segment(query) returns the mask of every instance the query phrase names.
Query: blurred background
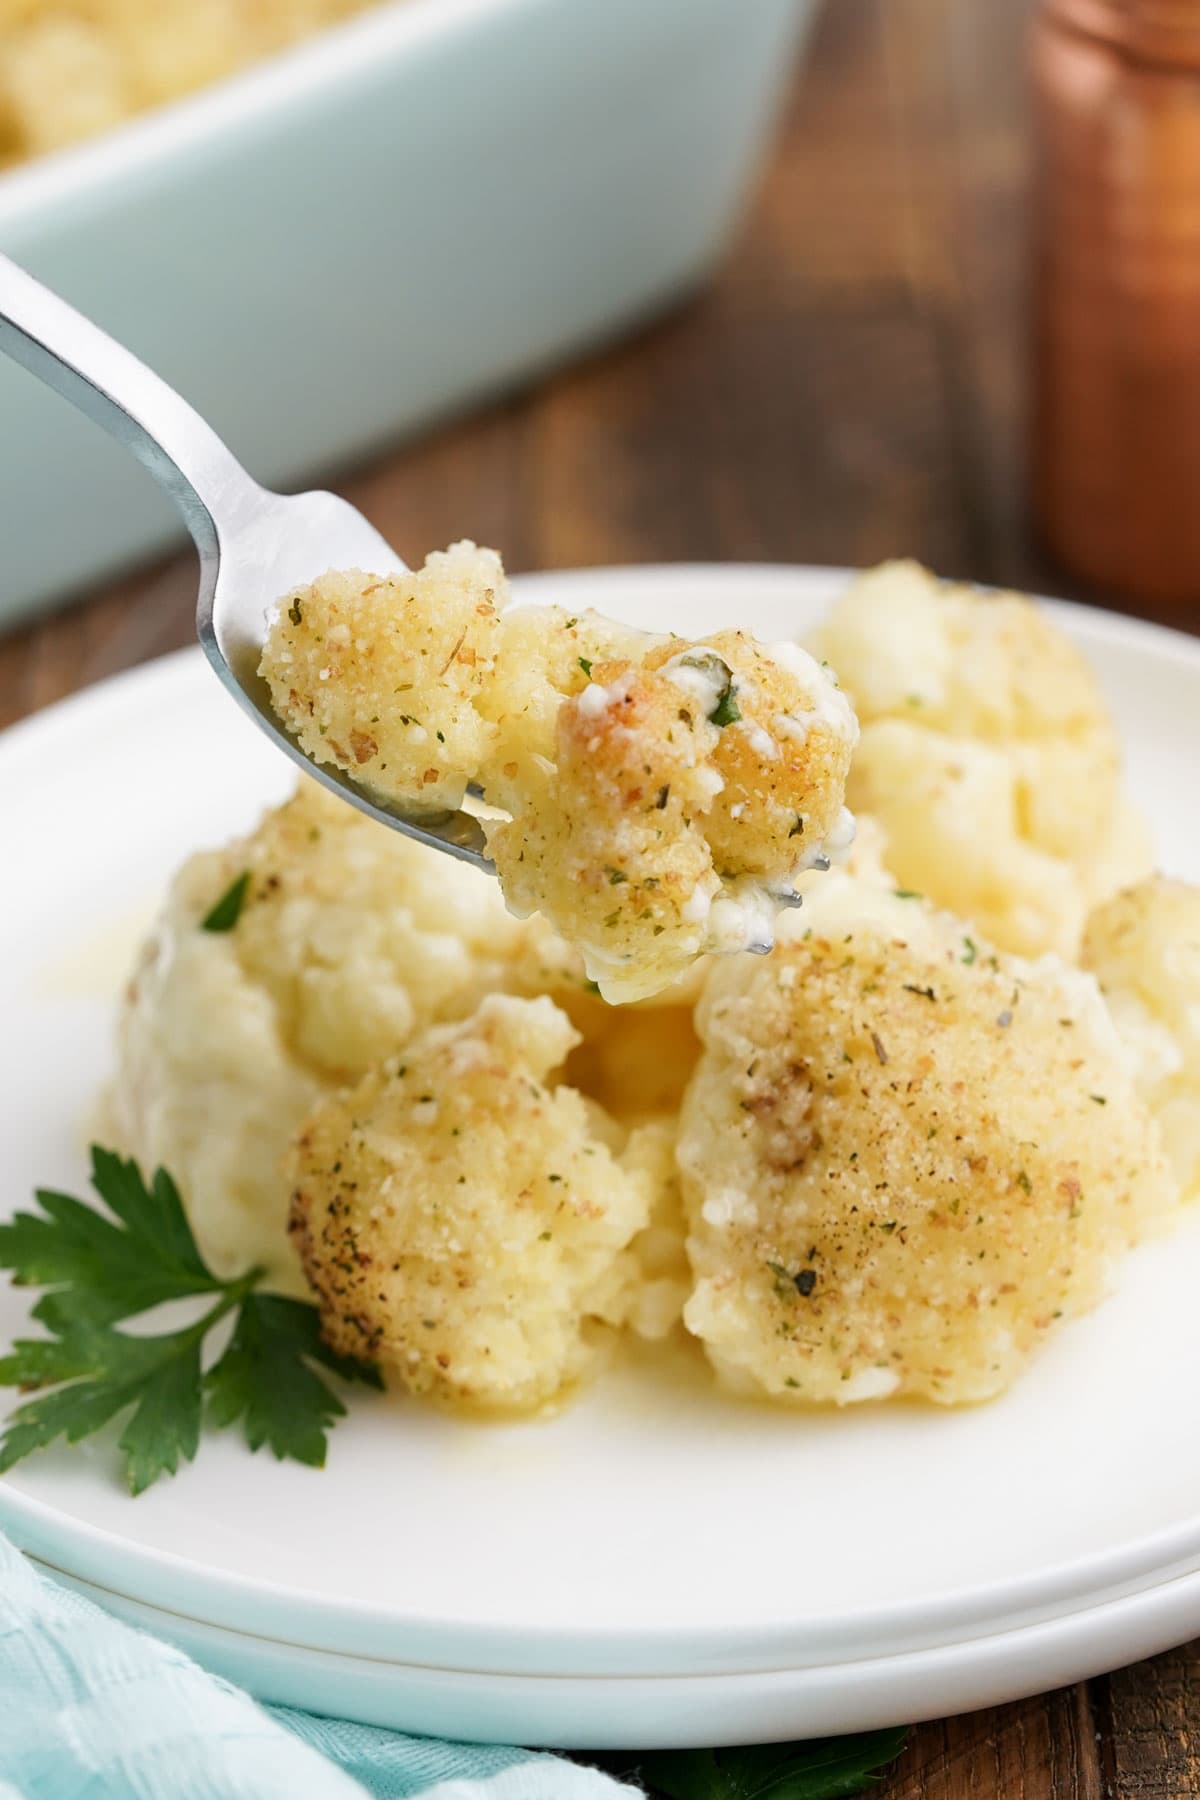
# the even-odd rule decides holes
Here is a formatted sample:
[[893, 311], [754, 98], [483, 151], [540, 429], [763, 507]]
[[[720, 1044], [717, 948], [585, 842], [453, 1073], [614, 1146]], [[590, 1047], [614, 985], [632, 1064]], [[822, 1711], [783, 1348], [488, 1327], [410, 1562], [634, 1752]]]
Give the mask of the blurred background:
[[[607, 562], [749, 559], [850, 564], [914, 555], [945, 575], [1092, 597], [1185, 625], [1193, 624], [1191, 546], [1162, 542], [1177, 500], [1150, 527], [1160, 566], [1148, 570], [1124, 541], [1090, 542], [1086, 518], [1119, 522], [1155, 448], [1124, 430], [1149, 405], [1161, 451], [1190, 479], [1200, 412], [1185, 364], [1200, 348], [1189, 255], [1200, 232], [1200, 147], [1189, 161], [1197, 97], [1191, 0], [1067, 0], [1048, 5], [1031, 46], [1034, 0], [632, 0], [417, 0], [363, 10], [326, 0], [355, 18], [233, 81], [112, 131], [68, 107], [52, 129], [87, 141], [48, 156], [17, 130], [18, 39], [44, 0], [2, 0], [0, 68], [9, 85], [5, 168], [0, 170], [0, 245], [120, 333], [211, 417], [260, 478], [327, 480], [361, 507], [410, 561], [462, 535], [497, 545], [512, 570]], [[195, 587], [189, 555], [146, 561], [175, 529], [164, 502], [125, 457], [20, 371], [0, 367], [0, 720], [189, 639]], [[1126, 31], [1150, 14], [1161, 81], [1148, 99]], [[116, 16], [131, 36], [172, 8], [96, 0], [65, 11]], [[69, 44], [49, 68], [60, 107], [88, 62]], [[194, 79], [162, 59], [130, 108]], [[300, 39], [323, 7], [287, 15]], [[1152, 351], [1153, 381], [1121, 355]], [[1064, 460], [1086, 468], [1091, 486], [1063, 478]]]

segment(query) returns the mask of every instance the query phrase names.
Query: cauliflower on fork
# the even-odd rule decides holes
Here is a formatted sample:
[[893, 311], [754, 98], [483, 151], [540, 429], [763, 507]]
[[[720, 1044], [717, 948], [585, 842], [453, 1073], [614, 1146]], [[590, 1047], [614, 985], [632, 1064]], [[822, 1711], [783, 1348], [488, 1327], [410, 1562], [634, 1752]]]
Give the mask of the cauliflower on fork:
[[471, 782], [508, 818], [483, 820], [488, 843], [509, 906], [521, 916], [540, 910], [583, 954], [588, 974], [612, 1002], [639, 999], [669, 986], [704, 953], [770, 948], [777, 907], [794, 900], [798, 876], [849, 843], [854, 826], [842, 803], [857, 723], [827, 669], [794, 644], [762, 645], [742, 630], [720, 631], [702, 643], [642, 633], [589, 614], [570, 617], [554, 606], [503, 611], [503, 579], [496, 556], [464, 544], [430, 560], [419, 574], [384, 583], [359, 575], [329, 576], [284, 604], [270, 627], [262, 664], [276, 710], [310, 755], [346, 770], [386, 799], [427, 808], [456, 806]]
[[273, 626], [264, 666], [275, 706], [308, 756], [341, 768], [417, 809], [436, 813], [457, 809], [474, 772], [486, 756], [491, 730], [473, 705], [495, 662], [498, 612], [508, 590], [498, 556], [462, 543], [430, 556], [420, 573], [383, 577], [333, 571], [285, 601]]
[[623, 658], [590, 668], [586, 686], [559, 706], [551, 757], [535, 753], [500, 792], [513, 817], [489, 828], [489, 845], [510, 904], [520, 913], [540, 908], [582, 947], [587, 969], [607, 999], [629, 1001], [656, 992], [680, 976], [701, 954], [770, 949], [777, 907], [795, 900], [798, 876], [825, 861], [825, 847], [848, 848], [854, 828], [841, 802], [854, 736], [853, 715], [831, 680], [806, 653], [791, 645], [760, 646], [747, 634], [729, 630], [698, 644], [659, 641], [636, 662]]

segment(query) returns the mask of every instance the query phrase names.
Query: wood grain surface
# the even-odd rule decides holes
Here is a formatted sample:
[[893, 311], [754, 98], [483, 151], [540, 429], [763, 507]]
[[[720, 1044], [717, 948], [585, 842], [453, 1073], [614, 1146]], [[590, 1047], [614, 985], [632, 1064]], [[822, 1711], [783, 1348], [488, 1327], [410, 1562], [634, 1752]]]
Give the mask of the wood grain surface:
[[[796, 81], [774, 155], [718, 281], [679, 313], [539, 386], [333, 481], [411, 560], [464, 534], [501, 547], [511, 569], [685, 559], [758, 559], [861, 564], [893, 554], [914, 554], [949, 575], [1064, 592], [1028, 537], [1024, 495], [1023, 229], [1028, 170], [1022, 50], [1029, 0], [827, 0], [811, 56]], [[902, 1761], [878, 1792], [895, 1800], [1176, 1800], [1200, 1795], [1200, 1647], [1195, 1645], [1068, 1691], [916, 1729]], [[192, 560], [183, 556], [0, 641], [0, 725], [191, 638], [194, 591]]]

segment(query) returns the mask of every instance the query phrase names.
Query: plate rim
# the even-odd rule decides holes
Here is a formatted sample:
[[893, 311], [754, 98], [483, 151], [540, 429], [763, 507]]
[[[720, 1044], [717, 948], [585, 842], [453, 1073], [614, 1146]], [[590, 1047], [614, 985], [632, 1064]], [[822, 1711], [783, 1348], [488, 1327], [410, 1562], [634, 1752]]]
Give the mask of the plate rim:
[[203, 1624], [40, 1565], [42, 1571], [139, 1628], [170, 1637], [198, 1661], [269, 1703], [329, 1711], [387, 1729], [428, 1733], [433, 1729], [480, 1742], [517, 1738], [526, 1745], [585, 1750], [708, 1747], [717, 1736], [725, 1743], [755, 1743], [903, 1725], [1011, 1701], [1095, 1676], [1125, 1660], [1133, 1631], [1137, 1657], [1153, 1656], [1192, 1636], [1200, 1623], [1200, 1573], [1173, 1577], [1131, 1596], [1091, 1605], [1021, 1628], [922, 1649], [799, 1669], [657, 1677], [534, 1676], [427, 1668], [321, 1651]]
[[[57, 1511], [52, 1504], [0, 1480], [0, 1519], [25, 1549], [74, 1540], [85, 1558], [78, 1568], [127, 1569], [128, 1599], [144, 1604], [145, 1583], [176, 1595], [194, 1589], [193, 1602], [171, 1609], [226, 1630], [239, 1609], [279, 1621], [280, 1642], [306, 1638], [315, 1628], [329, 1648], [347, 1630], [374, 1640], [388, 1627], [403, 1648], [390, 1659], [430, 1667], [462, 1667], [452, 1642], [468, 1640], [486, 1660], [479, 1672], [540, 1666], [565, 1671], [630, 1667], [633, 1638], [614, 1625], [564, 1633], [561, 1628], [448, 1622], [431, 1615], [398, 1615], [386, 1605], [338, 1599], [279, 1582], [214, 1569], [174, 1551], [158, 1549]], [[720, 1646], [716, 1659], [699, 1654], [701, 1630], [676, 1626], [636, 1631], [636, 1661], [647, 1675], [670, 1675], [702, 1669], [767, 1673], [860, 1643], [894, 1654], [934, 1634], [1010, 1628], [1050, 1608], [1057, 1617], [1085, 1597], [1156, 1586], [1166, 1572], [1200, 1567], [1200, 1507], [1193, 1518], [1111, 1549], [1075, 1559], [1038, 1575], [929, 1596], [920, 1605], [898, 1604], [813, 1623], [797, 1622], [707, 1632], [709, 1642]], [[512, 577], [516, 599], [537, 601], [558, 590], [611, 590], [614, 583], [648, 585], [755, 583], [777, 589], [800, 586], [809, 599], [833, 592], [858, 571], [826, 565], [734, 562], [648, 564], [544, 571]], [[111, 708], [124, 712], [136, 688], [191, 681], [204, 661], [198, 647], [190, 646], [92, 683], [0, 733], [0, 773], [64, 731], [88, 729]], [[1174, 629], [1070, 600], [1036, 598], [1078, 638], [1153, 649], [1200, 672], [1200, 641]]]

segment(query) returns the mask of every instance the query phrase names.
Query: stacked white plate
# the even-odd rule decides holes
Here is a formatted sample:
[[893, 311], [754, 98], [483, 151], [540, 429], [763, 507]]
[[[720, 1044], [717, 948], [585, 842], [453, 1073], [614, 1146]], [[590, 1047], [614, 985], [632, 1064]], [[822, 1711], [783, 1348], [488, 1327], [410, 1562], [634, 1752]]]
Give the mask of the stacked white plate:
[[[1113, 1299], [1060, 1334], [1000, 1402], [957, 1412], [890, 1405], [800, 1416], [722, 1399], [688, 1351], [622, 1363], [559, 1417], [504, 1426], [453, 1421], [396, 1399], [356, 1396], [321, 1474], [249, 1454], [232, 1434], [204, 1440], [197, 1463], [134, 1502], [122, 1491], [107, 1444], [43, 1453], [0, 1482], [0, 1525], [46, 1567], [267, 1698], [417, 1731], [552, 1745], [635, 1748], [822, 1734], [946, 1714], [1053, 1686], [1151, 1653], [1200, 1631], [1200, 1435], [1192, 1426], [1200, 1352], [1200, 1216], [1187, 1216], [1176, 1233], [1129, 1258]], [[112, 1007], [133, 942], [171, 869], [193, 849], [242, 829], [289, 788], [290, 775], [190, 652], [110, 682], [0, 739], [0, 815], [8, 876], [1, 893], [0, 1016], [7, 1030], [0, 1101], [0, 1217], [18, 1209], [38, 1184], [83, 1189], [87, 1113], [109, 1066]], [[1139, 624], [1063, 606], [1055, 614], [1093, 659], [1125, 736], [1132, 782], [1170, 871], [1200, 879], [1200, 788], [1192, 774], [1200, 726], [1200, 645]], [[837, 571], [735, 567], [597, 572], [526, 580], [523, 595], [692, 632], [732, 619], [770, 637], [804, 633], [843, 578]], [[27, 1296], [0, 1294], [0, 1343], [23, 1327]]]

